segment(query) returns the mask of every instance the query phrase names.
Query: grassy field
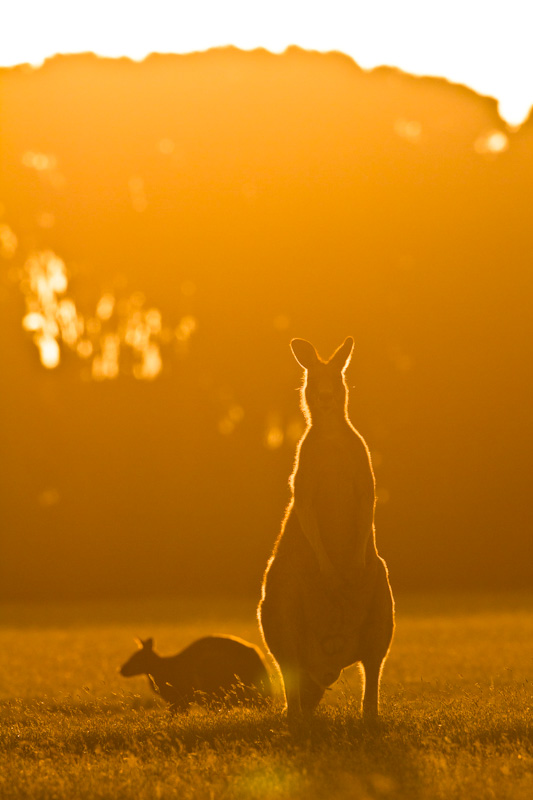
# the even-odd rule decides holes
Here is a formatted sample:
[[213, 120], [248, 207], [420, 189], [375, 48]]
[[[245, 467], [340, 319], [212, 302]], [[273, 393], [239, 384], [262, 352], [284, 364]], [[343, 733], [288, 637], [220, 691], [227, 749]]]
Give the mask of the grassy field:
[[184, 798], [283, 798], [292, 799], [453, 798], [529, 800], [533, 795], [533, 740], [531, 723], [533, 676], [533, 595], [397, 597], [397, 631], [382, 683], [382, 722], [378, 729], [365, 730], [359, 716], [360, 687], [357, 670], [348, 671], [321, 706], [306, 735], [297, 740], [288, 736], [279, 701], [266, 709], [194, 710], [187, 715], [172, 718], [157, 697], [149, 692], [145, 678], [121, 679], [116, 670], [134, 650], [133, 636], [153, 636], [161, 654], [172, 654], [198, 636], [210, 633], [234, 633], [259, 644], [253, 601], [164, 599], [145, 602], [110, 602], [62, 606], [0, 605], [0, 799], [31, 798]]

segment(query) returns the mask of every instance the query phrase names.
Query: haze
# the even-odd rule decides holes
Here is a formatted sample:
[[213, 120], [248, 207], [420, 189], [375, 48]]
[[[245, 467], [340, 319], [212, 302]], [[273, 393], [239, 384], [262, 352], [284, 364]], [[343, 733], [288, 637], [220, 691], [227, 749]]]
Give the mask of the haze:
[[85, 55], [57, 56], [38, 70], [1, 69], [0, 147], [0, 343], [0, 435], [2, 446], [0, 591], [6, 598], [138, 595], [153, 592], [256, 592], [284, 510], [296, 442], [302, 431], [297, 391], [301, 376], [288, 347], [292, 336], [308, 338], [327, 355], [349, 334], [357, 341], [349, 377], [353, 420], [370, 445], [377, 478], [379, 543], [398, 588], [530, 585], [531, 477], [532, 425], [531, 211], [533, 118], [513, 132], [501, 125], [495, 102], [438, 79], [417, 79], [392, 69], [361, 71], [349, 57], [291, 48], [281, 55], [224, 48], [188, 55], [153, 55], [141, 63]]
[[72, 3], [65, 0], [36, 4], [31, 0], [20, 0], [3, 10], [0, 38], [0, 67], [25, 63], [39, 65], [54, 54], [93, 51], [100, 55], [141, 59], [151, 52], [185, 53], [230, 45], [246, 50], [264, 48], [279, 54], [291, 45], [322, 52], [339, 51], [348, 55], [364, 68], [391, 65], [416, 75], [442, 76], [453, 82], [465, 84], [481, 94], [495, 97], [499, 102], [499, 114], [511, 125], [520, 124], [527, 116], [533, 103], [533, 52], [530, 45], [529, 5], [521, 0], [510, 0], [506, 4], [478, 2], [407, 0], [401, 3], [385, 0], [366, 3], [343, 0], [310, 3], [300, 0], [290, 3], [274, 0], [262, 6], [242, 0], [198, 0], [194, 3], [178, 3], [167, 0], [154, 0], [148, 5], [118, 0], [114, 2]]

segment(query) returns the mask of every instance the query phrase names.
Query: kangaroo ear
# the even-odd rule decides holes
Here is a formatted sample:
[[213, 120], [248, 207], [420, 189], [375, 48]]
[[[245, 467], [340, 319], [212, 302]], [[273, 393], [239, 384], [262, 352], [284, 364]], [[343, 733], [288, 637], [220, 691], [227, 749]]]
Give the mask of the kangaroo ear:
[[339, 347], [331, 357], [329, 363], [333, 365], [342, 372], [344, 372], [350, 361], [354, 345], [354, 341], [352, 337], [347, 337], [343, 344]]
[[143, 649], [150, 650], [150, 652], [153, 648], [153, 638], [149, 638], [145, 640], [141, 640], [141, 645]]
[[296, 338], [291, 341], [290, 345], [294, 356], [298, 362], [304, 369], [308, 369], [318, 364], [319, 358], [315, 348], [311, 343], [303, 339]]

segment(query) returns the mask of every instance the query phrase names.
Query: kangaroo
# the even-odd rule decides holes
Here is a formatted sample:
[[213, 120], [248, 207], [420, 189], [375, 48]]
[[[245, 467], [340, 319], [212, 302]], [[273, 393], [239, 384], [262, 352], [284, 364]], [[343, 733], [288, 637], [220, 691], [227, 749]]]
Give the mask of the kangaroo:
[[264, 576], [258, 618], [264, 641], [280, 670], [284, 685], [288, 726], [294, 730], [312, 713], [328, 687], [336, 681], [344, 668], [356, 663], [362, 664], [365, 680], [362, 708], [364, 720], [370, 721], [378, 717], [379, 686], [382, 668], [390, 647], [394, 625], [394, 605], [386, 564], [376, 550], [374, 519], [375, 503], [375, 483], [368, 446], [347, 417], [348, 391], [344, 375], [353, 351], [353, 339], [349, 336], [327, 361], [322, 360], [312, 344], [302, 339], [292, 339], [292, 353], [305, 371], [301, 394], [301, 406], [308, 425], [297, 447], [294, 469], [290, 478], [292, 496]]
[[128, 677], [144, 674], [148, 675], [151, 688], [170, 704], [172, 712], [186, 711], [191, 702], [203, 703], [218, 699], [230, 705], [235, 705], [241, 702], [260, 702], [271, 695], [270, 677], [259, 649], [239, 638], [230, 636], [209, 636], [197, 640], [176, 655], [164, 657], [154, 651], [152, 638], [138, 641], [139, 649], [120, 669], [120, 675]]

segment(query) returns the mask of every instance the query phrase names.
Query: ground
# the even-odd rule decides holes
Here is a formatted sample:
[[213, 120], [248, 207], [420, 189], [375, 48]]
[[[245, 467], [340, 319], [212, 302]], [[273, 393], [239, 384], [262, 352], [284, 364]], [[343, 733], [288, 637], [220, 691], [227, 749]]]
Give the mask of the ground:
[[348, 671], [320, 706], [310, 729], [300, 737], [288, 736], [279, 699], [265, 709], [193, 710], [187, 715], [172, 717], [142, 677], [123, 679], [116, 670], [135, 650], [134, 636], [154, 636], [156, 648], [164, 655], [175, 652], [197, 637], [210, 633], [233, 633], [260, 644], [252, 599], [167, 599], [70, 604], [2, 604], [0, 608], [0, 797], [4, 800], [31, 798], [185, 799], [260, 798], [367, 800], [374, 798], [425, 800], [460, 798], [526, 800], [533, 796], [533, 736], [531, 723], [533, 674], [533, 593], [488, 595], [414, 595], [397, 597], [397, 630], [382, 682], [382, 720], [378, 728], [364, 728], [359, 715], [360, 685], [357, 669]]

